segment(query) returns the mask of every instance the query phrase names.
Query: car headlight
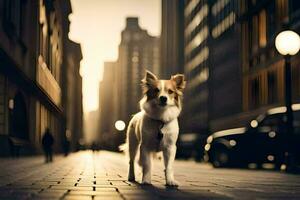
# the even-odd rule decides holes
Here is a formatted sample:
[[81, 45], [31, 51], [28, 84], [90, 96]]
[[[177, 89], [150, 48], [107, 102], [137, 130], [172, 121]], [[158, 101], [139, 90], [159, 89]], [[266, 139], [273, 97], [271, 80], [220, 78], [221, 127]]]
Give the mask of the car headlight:
[[210, 135], [207, 139], [207, 143], [209, 144], [213, 141], [213, 137], [211, 136]]
[[204, 148], [206, 151], [210, 151], [209, 150], [211, 146], [210, 144], [206, 144]]
[[234, 140], [230, 140], [229, 142], [230, 146], [233, 146], [231, 147], [236, 146], [237, 142]]

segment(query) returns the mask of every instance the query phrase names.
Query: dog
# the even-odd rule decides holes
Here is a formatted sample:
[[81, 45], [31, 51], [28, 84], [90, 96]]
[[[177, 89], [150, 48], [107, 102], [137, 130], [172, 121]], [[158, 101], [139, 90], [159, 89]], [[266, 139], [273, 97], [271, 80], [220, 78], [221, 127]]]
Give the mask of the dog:
[[162, 151], [163, 155], [165, 170], [166, 186], [178, 187], [178, 182], [174, 179], [173, 164], [176, 153], [176, 143], [179, 132], [178, 117], [182, 109], [182, 99], [183, 93], [186, 83], [185, 78], [183, 74], [177, 74], [173, 76], [168, 80], [159, 80], [156, 75], [147, 70], [141, 84], [143, 93], [143, 97], [140, 101], [140, 111], [133, 116], [129, 123], [127, 130], [127, 139], [129, 154], [129, 166], [128, 181], [135, 181], [135, 162], [136, 156], [139, 150], [139, 163], [142, 168], [142, 184], [151, 184], [151, 177], [152, 157], [154, 153]]

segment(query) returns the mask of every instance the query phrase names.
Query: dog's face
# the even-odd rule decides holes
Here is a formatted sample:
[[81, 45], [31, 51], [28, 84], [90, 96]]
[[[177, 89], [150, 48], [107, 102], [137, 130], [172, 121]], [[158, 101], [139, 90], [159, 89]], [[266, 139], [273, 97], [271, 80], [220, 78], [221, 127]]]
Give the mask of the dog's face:
[[146, 95], [148, 103], [150, 100], [152, 103], [158, 107], [162, 108], [166, 108], [170, 106], [175, 106], [180, 107], [180, 99], [183, 94], [183, 89], [185, 88], [186, 82], [184, 79], [184, 75], [182, 74], [178, 74], [173, 76], [168, 80], [160, 80], [152, 73], [148, 71], [146, 71], [146, 75], [145, 76], [143, 80], [142, 78], [142, 87], [144, 95]]

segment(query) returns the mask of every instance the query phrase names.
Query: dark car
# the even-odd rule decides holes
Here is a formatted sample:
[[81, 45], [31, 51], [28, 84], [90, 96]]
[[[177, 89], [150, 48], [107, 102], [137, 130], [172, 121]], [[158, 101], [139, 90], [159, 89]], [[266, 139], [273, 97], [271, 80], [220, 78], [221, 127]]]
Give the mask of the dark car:
[[[237, 128], [220, 131], [214, 133], [207, 138], [207, 142], [205, 146], [205, 153], [208, 157], [208, 160], [216, 167], [246, 166], [250, 163], [256, 163], [259, 167], [264, 163], [274, 163], [276, 168], [280, 168], [281, 165], [285, 163], [287, 155], [287, 150], [293, 141], [294, 144], [300, 144], [300, 104], [295, 104], [291, 107], [293, 108], [294, 122], [294, 131], [292, 135], [287, 132], [286, 121], [287, 120], [286, 113], [286, 107], [279, 107], [268, 110], [265, 114], [260, 115], [255, 119], [250, 122], [248, 127]], [[295, 159], [299, 164], [300, 153], [298, 147], [296, 152], [294, 154]]]

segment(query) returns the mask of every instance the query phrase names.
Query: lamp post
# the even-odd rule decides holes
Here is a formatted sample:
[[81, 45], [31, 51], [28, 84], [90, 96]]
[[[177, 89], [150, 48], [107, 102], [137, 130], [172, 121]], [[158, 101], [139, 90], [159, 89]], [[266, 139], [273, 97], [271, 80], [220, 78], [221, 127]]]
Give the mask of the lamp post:
[[288, 141], [292, 142], [289, 144], [287, 144], [289, 156], [293, 155], [294, 148], [293, 141], [292, 136], [293, 138], [293, 121], [292, 100], [292, 86], [291, 81], [292, 83], [291, 72], [291, 56], [297, 54], [300, 48], [300, 38], [298, 34], [297, 33], [290, 30], [280, 32], [276, 37], [275, 40], [275, 46], [277, 50], [280, 54], [284, 56], [285, 64], [285, 73], [284, 71], [285, 77], [285, 101], [287, 120], [286, 122], [287, 124]]

